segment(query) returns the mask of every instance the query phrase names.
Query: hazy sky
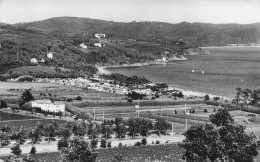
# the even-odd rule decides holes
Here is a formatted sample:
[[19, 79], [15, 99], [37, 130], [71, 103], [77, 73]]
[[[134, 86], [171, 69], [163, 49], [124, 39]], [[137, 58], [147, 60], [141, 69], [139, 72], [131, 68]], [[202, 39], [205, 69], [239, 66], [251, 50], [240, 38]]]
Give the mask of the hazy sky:
[[224, 23], [240, 23], [244, 24], [249, 23], [260, 22], [260, 0], [0, 0], [0, 22], [12, 23], [36, 21], [54, 17], [64, 16], [83, 17], [124, 22], [137, 21], [155, 21], [177, 23], [184, 21], [191, 22]]

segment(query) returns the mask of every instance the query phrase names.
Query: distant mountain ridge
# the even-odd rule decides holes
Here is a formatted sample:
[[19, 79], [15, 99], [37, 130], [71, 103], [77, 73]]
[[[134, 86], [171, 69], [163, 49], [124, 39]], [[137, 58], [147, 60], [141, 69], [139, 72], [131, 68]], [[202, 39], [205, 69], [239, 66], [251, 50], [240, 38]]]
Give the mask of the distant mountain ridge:
[[132, 22], [126, 23], [92, 19], [87, 18], [65, 17], [57, 17], [45, 20], [33, 22], [20, 24], [15, 25], [24, 27], [28, 29], [39, 30], [47, 32], [62, 32], [70, 34], [75, 34], [84, 33], [88, 35], [92, 35], [95, 33], [106, 33], [108, 37], [117, 38], [145, 39], [148, 40], [156, 39], [172, 41], [170, 40], [178, 40], [182, 39], [196, 45], [201, 46], [218, 46], [230, 44], [237, 44], [260, 43], [260, 23], [248, 24], [220, 24], [198, 23], [192, 23], [184, 22], [176, 24], [165, 23], [161, 22]]

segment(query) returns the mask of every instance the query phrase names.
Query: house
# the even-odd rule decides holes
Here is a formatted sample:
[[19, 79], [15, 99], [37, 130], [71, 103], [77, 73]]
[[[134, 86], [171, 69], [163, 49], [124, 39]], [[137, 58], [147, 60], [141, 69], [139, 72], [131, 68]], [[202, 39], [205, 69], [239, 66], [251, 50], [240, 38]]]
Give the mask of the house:
[[86, 45], [83, 43], [81, 43], [80, 46], [81, 48], [86, 49], [87, 49], [87, 45]]
[[50, 52], [48, 54], [47, 52], [47, 57], [51, 59], [53, 58], [53, 54], [54, 53]]
[[102, 43], [94, 43], [94, 46], [97, 47], [102, 47]]
[[60, 112], [65, 113], [65, 104], [61, 102], [53, 102], [50, 100], [33, 100], [35, 101], [31, 101], [31, 106], [33, 107], [37, 107], [41, 108], [41, 110], [52, 112]]
[[95, 37], [99, 39], [100, 38], [105, 38], [106, 36], [106, 35], [101, 33], [97, 33], [96, 32]]
[[31, 63], [36, 64], [38, 63], [38, 60], [36, 58], [32, 58], [30, 61]]

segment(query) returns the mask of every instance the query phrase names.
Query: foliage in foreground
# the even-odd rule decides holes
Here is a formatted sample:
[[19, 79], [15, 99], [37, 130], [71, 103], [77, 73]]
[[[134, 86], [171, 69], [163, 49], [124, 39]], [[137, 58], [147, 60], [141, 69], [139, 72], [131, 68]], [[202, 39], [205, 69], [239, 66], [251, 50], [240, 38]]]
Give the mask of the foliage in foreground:
[[68, 147], [63, 147], [65, 148], [61, 149], [63, 161], [66, 162], [93, 162], [96, 160], [97, 154], [95, 151], [96, 150], [91, 149], [88, 142], [87, 142], [82, 138], [78, 137], [74, 137], [73, 139], [68, 142]]
[[210, 120], [213, 124], [200, 124], [193, 126], [183, 134], [187, 138], [183, 142], [178, 145], [186, 150], [183, 157], [187, 162], [193, 162], [212, 161], [210, 162], [219, 161], [228, 161], [241, 162], [239, 161], [253, 162], [254, 157], [258, 155], [259, 145], [259, 141], [257, 141], [256, 136], [253, 134], [248, 135], [245, 131], [245, 127], [241, 125], [234, 124], [234, 121], [228, 111], [224, 109], [219, 109], [217, 113], [210, 116]]

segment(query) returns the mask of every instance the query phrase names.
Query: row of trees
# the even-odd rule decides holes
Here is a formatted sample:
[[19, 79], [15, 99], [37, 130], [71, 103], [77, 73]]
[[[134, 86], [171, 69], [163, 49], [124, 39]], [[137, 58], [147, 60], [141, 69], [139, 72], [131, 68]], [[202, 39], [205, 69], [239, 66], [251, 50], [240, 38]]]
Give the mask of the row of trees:
[[130, 118], [124, 121], [122, 117], [116, 117], [114, 121], [104, 121], [101, 125], [94, 122], [89, 122], [82, 120], [75, 122], [71, 122], [64, 125], [60, 126], [55, 122], [51, 122], [45, 125], [38, 123], [33, 127], [31, 129], [27, 129], [22, 126], [16, 130], [12, 130], [12, 128], [7, 125], [3, 126], [0, 130], [0, 146], [4, 146], [9, 145], [11, 141], [15, 141], [19, 144], [24, 144], [28, 138], [33, 145], [41, 142], [44, 137], [49, 143], [57, 137], [67, 140], [73, 135], [83, 137], [88, 136], [88, 138], [93, 140], [100, 137], [107, 139], [113, 137], [110, 135], [115, 134], [117, 138], [123, 138], [127, 135], [133, 137], [139, 135], [144, 136], [148, 136], [148, 132], [153, 129], [157, 130], [159, 135], [161, 134], [165, 134], [166, 130], [170, 128], [170, 124], [163, 119], [159, 117], [154, 124], [151, 120], [143, 118]]
[[235, 99], [233, 101], [238, 107], [238, 104], [242, 102], [245, 105], [260, 106], [259, 104], [260, 98], [260, 89], [251, 90], [249, 89], [242, 89], [238, 87], [237, 89], [236, 87], [236, 92]]
[[146, 78], [144, 77], [139, 77], [135, 75], [133, 76], [129, 76], [131, 77], [121, 74], [117, 73], [113, 73], [111, 74], [104, 74], [101, 76], [102, 78], [107, 80], [111, 80], [113, 84], [120, 84], [118, 85], [123, 86], [138, 87], [139, 85], [143, 85], [149, 83], [151, 82]]

